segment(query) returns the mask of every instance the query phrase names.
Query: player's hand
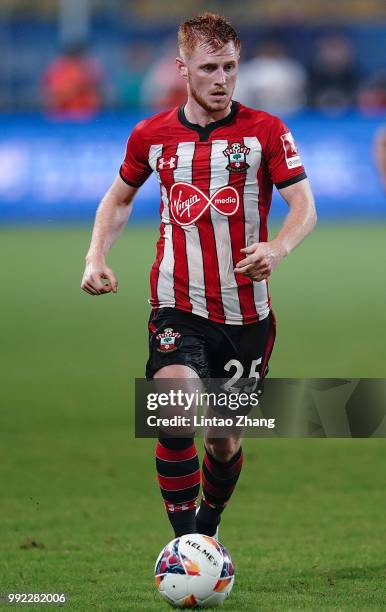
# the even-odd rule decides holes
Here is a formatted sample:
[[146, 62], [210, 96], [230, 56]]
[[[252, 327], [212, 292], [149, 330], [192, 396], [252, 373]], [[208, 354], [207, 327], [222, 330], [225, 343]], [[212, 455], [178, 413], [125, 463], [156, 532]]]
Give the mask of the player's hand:
[[91, 295], [100, 295], [110, 293], [117, 293], [118, 284], [113, 272], [106, 264], [98, 262], [88, 261], [86, 265], [81, 284], [81, 289], [90, 294]]
[[256, 281], [261, 281], [268, 278], [275, 269], [284, 256], [283, 250], [278, 244], [273, 241], [269, 242], [255, 243], [240, 250], [247, 256], [244, 259], [238, 262], [234, 270], [235, 273], [240, 273]]

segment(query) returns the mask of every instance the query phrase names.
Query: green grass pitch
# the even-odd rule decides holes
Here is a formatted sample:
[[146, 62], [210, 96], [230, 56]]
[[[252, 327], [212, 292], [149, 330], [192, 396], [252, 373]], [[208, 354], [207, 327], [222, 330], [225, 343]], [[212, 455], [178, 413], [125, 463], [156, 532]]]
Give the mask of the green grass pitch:
[[[147, 351], [146, 332], [148, 271], [155, 252], [155, 230], [132, 226], [118, 241], [109, 260], [119, 278], [119, 294], [97, 297], [82, 294], [79, 287], [90, 230], [85, 228], [33, 229], [1, 229], [0, 236], [2, 275], [0, 338], [1, 417], [0, 592], [66, 592], [70, 598], [69, 609], [119, 611], [168, 609], [153, 588], [153, 563], [160, 549], [171, 537], [154, 474], [153, 441], [133, 439], [133, 378], [142, 376]], [[245, 466], [233, 499], [225, 513], [220, 537], [232, 554], [237, 573], [233, 592], [222, 608], [229, 611], [248, 610], [386, 610], [385, 589], [386, 560], [385, 503], [385, 440], [250, 439], [245, 441]], [[272, 299], [278, 322], [278, 338], [271, 364], [271, 376], [385, 377], [386, 299], [383, 266], [385, 226], [322, 226], [278, 268], [271, 282]], [[24, 607], [32, 611], [43, 607]]]

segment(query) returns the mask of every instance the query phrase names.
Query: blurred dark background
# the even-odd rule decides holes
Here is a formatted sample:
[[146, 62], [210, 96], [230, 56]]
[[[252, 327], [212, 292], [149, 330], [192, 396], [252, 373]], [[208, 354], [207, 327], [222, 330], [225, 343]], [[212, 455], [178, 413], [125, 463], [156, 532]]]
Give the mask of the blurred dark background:
[[[374, 160], [374, 141], [386, 118], [386, 4], [384, 0], [270, 0], [216, 1], [184, 0], [174, 3], [155, 0], [0, 0], [0, 221], [53, 220], [90, 218], [101, 196], [113, 178], [121, 162], [126, 139], [135, 122], [151, 113], [182, 103], [185, 99], [185, 84], [177, 75], [173, 61], [177, 53], [176, 31], [180, 21], [205, 10], [211, 10], [226, 15], [238, 30], [242, 41], [242, 59], [235, 98], [252, 107], [266, 110], [284, 118], [295, 134], [317, 197], [322, 217], [384, 217], [384, 193]], [[155, 220], [157, 212], [157, 186], [151, 178], [137, 197], [142, 203], [138, 218]]]
[[[154, 0], [2, 0], [0, 6], [0, 109], [8, 112], [45, 109], [83, 110], [124, 109], [143, 107], [167, 106], [181, 99], [181, 86], [169, 69], [176, 54], [176, 27], [182, 19], [207, 9], [225, 14], [239, 31], [243, 44], [240, 92], [250, 104], [272, 105], [272, 111], [298, 111], [309, 107], [335, 113], [355, 108], [366, 114], [383, 113], [386, 108], [386, 3], [382, 0], [301, 0], [294, 2], [283, 0], [244, 0], [240, 3], [229, 0], [203, 2], [188, 0], [172, 3]], [[79, 101], [67, 105], [69, 92], [60, 91], [60, 80], [72, 85], [72, 94], [78, 93]], [[256, 76], [256, 83], [248, 87], [251, 75]], [[89, 94], [79, 95], [81, 85]]]

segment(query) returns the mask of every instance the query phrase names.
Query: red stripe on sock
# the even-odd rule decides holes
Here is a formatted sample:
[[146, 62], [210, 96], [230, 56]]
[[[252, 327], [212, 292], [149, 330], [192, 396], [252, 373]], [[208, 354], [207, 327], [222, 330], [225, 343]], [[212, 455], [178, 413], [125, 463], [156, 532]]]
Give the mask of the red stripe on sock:
[[231, 467], [229, 471], [230, 477], [234, 476], [235, 474], [240, 473], [243, 463], [243, 456], [242, 454], [235, 464]]
[[208, 470], [214, 477], [224, 479], [231, 478], [240, 472], [242, 467], [243, 461], [243, 454], [241, 454], [238, 460], [234, 464], [229, 466], [225, 463], [220, 466], [211, 462], [210, 458], [207, 453], [205, 453], [204, 460], [206, 466]]
[[224, 487], [216, 487], [206, 480], [203, 475], [203, 480], [202, 484], [203, 490], [213, 496], [221, 499], [230, 497], [235, 487], [235, 485]]
[[194, 442], [190, 447], [183, 449], [179, 449], [175, 450], [166, 448], [158, 441], [156, 449], [156, 458], [167, 461], [181, 461], [188, 460], [193, 458], [197, 455], [196, 448]]
[[200, 483], [200, 470], [198, 469], [197, 471], [191, 474], [185, 476], [169, 477], [162, 476], [158, 474], [158, 480], [161, 488], [168, 491], [172, 491], [179, 490], [191, 487], [196, 485]]

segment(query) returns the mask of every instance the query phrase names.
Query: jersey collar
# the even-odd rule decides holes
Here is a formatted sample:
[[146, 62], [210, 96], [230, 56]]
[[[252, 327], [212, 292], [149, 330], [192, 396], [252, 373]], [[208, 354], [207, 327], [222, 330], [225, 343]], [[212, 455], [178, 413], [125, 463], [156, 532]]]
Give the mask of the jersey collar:
[[221, 126], [229, 124], [233, 119], [237, 112], [239, 107], [238, 102], [232, 101], [230, 113], [225, 117], [217, 121], [211, 123], [204, 127], [197, 124], [192, 123], [188, 121], [185, 115], [184, 106], [181, 106], [178, 111], [178, 118], [181, 123], [186, 127], [195, 131], [199, 134], [200, 141], [207, 141], [212, 131]]

